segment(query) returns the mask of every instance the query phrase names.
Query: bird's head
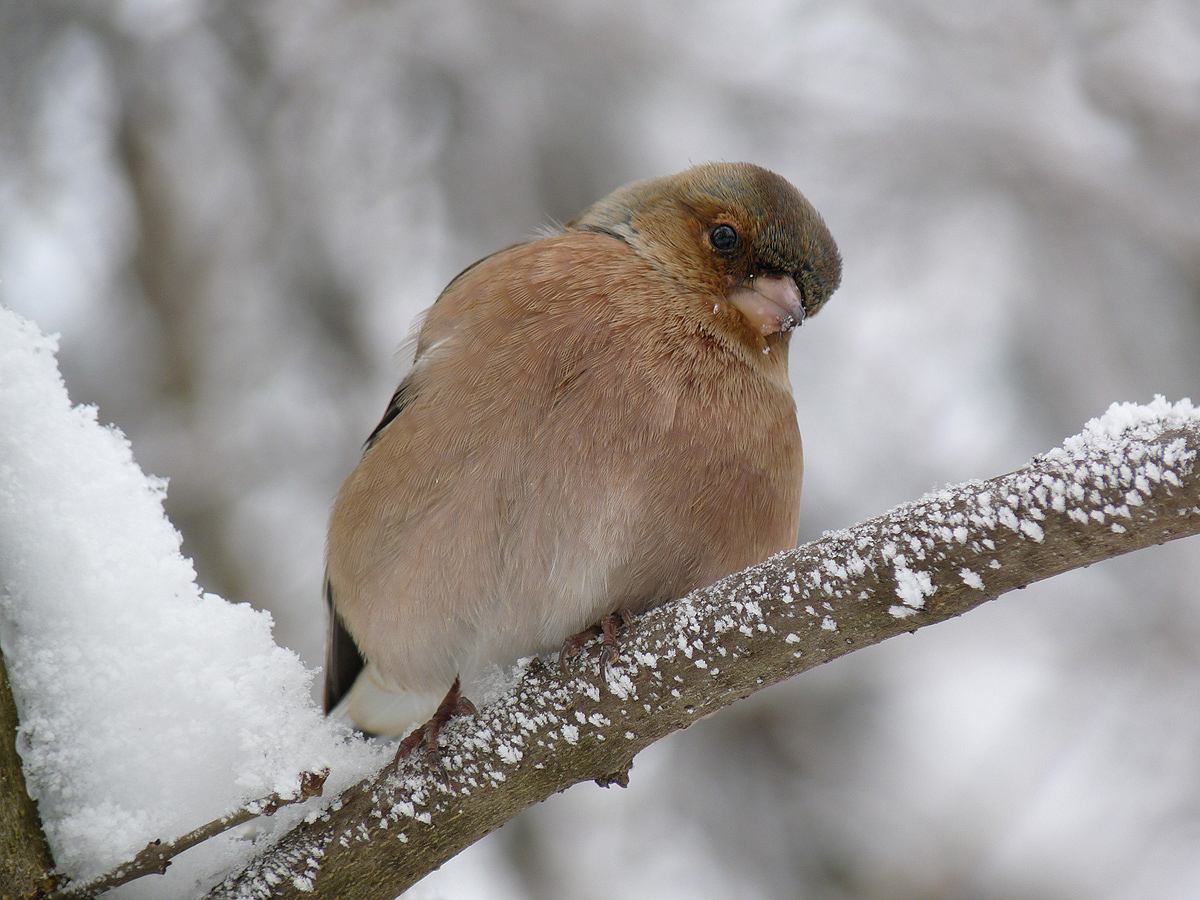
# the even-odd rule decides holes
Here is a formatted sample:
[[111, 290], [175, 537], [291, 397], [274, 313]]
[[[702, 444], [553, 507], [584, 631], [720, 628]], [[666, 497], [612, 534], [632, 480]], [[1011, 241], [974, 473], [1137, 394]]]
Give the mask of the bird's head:
[[785, 335], [822, 307], [840, 282], [841, 264], [838, 248], [820, 215], [794, 186], [777, 174], [749, 163], [714, 163], [695, 167], [678, 174], [637, 182], [621, 188], [583, 212], [566, 228], [606, 233], [626, 242], [656, 267], [689, 287], [717, 297], [739, 314], [741, 323], [762, 339], [774, 334]]

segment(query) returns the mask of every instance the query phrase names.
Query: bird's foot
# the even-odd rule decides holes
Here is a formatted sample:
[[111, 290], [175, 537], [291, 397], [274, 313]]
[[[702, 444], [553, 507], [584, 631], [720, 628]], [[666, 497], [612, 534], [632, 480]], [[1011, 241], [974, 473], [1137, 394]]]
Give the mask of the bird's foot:
[[456, 678], [445, 697], [428, 722], [414, 730], [400, 742], [396, 755], [390, 767], [391, 771], [395, 772], [401, 762], [406, 759], [418, 748], [424, 746], [430, 767], [441, 772], [441, 767], [437, 743], [439, 732], [453, 718], [475, 714], [477, 710], [473, 703], [461, 693], [460, 681]]
[[603, 635], [602, 647], [600, 657], [601, 672], [604, 680], [608, 680], [610, 662], [615, 659], [619, 651], [618, 630], [631, 622], [634, 614], [627, 608], [623, 608], [613, 613], [605, 616], [596, 624], [567, 638], [559, 654], [560, 665], [565, 669], [569, 660], [575, 657], [586, 643], [597, 635]]

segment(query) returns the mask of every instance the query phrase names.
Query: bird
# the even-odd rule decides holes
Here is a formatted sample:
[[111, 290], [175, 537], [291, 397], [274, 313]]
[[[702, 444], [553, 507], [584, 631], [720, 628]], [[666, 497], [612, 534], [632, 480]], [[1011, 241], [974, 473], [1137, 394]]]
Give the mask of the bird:
[[507, 247], [465, 268], [439, 295], [418, 327], [413, 361], [333, 503], [327, 538], [325, 591], [329, 628], [325, 673], [325, 708], [372, 735], [400, 736], [416, 725], [401, 748], [436, 751], [438, 730], [452, 717], [475, 710], [469, 698], [495, 670], [558, 648], [566, 661], [594, 634], [605, 633], [605, 664], [612, 657], [615, 631], [634, 616], [796, 545], [804, 459], [787, 364], [790, 333], [825, 304], [841, 280], [841, 256], [823, 218], [784, 177], [751, 163], [709, 163], [621, 187], [548, 235]]

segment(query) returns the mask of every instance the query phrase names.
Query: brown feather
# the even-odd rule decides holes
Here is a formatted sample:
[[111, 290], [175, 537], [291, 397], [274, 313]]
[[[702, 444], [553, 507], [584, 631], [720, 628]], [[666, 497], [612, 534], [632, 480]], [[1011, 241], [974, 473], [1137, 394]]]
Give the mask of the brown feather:
[[[510, 248], [477, 263], [455, 279], [430, 310], [419, 335], [415, 365], [357, 466], [340, 491], [331, 517], [327, 561], [337, 613], [387, 688], [436, 696], [461, 675], [467, 687], [487, 667], [559, 647], [565, 638], [621, 608], [637, 611], [687, 592], [795, 544], [803, 458], [787, 372], [787, 331], [762, 336], [728, 300], [730, 290], [753, 276], [774, 273], [794, 278], [810, 314], [824, 304], [840, 273], [836, 248], [816, 213], [785, 180], [754, 166], [710, 166], [624, 188], [583, 214], [560, 235]], [[733, 225], [744, 240], [735, 253], [714, 252], [708, 233], [720, 221]]]

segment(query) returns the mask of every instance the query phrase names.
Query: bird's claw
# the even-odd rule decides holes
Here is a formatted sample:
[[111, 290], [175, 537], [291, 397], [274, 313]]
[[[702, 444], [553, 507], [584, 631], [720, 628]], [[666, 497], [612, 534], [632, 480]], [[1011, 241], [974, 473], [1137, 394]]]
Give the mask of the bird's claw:
[[559, 655], [560, 666], [565, 670], [569, 660], [575, 657], [586, 643], [598, 635], [602, 635], [602, 645], [600, 655], [600, 665], [602, 677], [608, 682], [610, 665], [619, 655], [620, 645], [617, 636], [618, 630], [631, 622], [633, 618], [633, 612], [625, 607], [613, 613], [605, 616], [597, 623], [566, 639]]
[[478, 710], [473, 703], [461, 693], [460, 681], [456, 678], [447, 694], [429, 721], [415, 729], [399, 743], [395, 757], [389, 767], [390, 772], [395, 772], [401, 763], [420, 747], [424, 747], [429, 767], [440, 774], [445, 772], [441, 764], [437, 743], [438, 736], [442, 728], [454, 718], [475, 714]]
[[595, 624], [567, 638], [564, 642], [559, 654], [559, 665], [565, 672], [569, 661], [578, 655], [584, 645], [594, 637], [602, 633], [601, 624]]

